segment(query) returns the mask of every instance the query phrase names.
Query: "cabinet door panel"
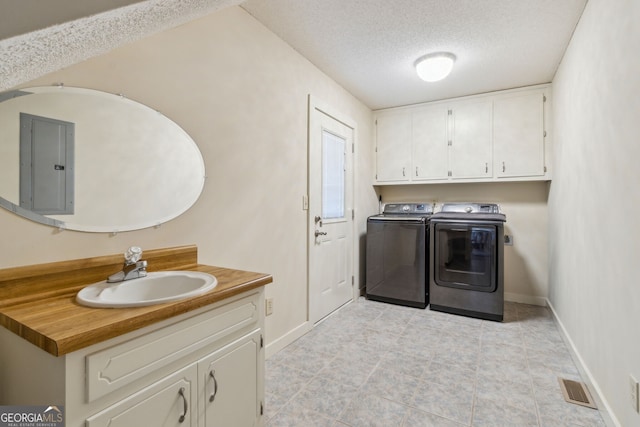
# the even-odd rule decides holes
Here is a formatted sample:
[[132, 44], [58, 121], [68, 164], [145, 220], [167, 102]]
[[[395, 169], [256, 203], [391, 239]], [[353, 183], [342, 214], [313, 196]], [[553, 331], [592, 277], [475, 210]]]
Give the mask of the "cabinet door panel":
[[412, 118], [412, 156], [413, 162], [411, 174], [413, 180], [446, 179], [448, 175], [448, 110], [445, 106], [438, 105], [428, 108], [424, 108], [414, 111]]
[[377, 181], [409, 181], [409, 172], [411, 152], [411, 113], [404, 111], [386, 114], [378, 116], [376, 120], [376, 141], [377, 153], [376, 157], [377, 165], [376, 171], [377, 177]]
[[198, 363], [198, 373], [203, 385], [199, 387], [202, 394], [199, 400], [202, 404], [204, 409], [202, 425], [206, 427], [250, 427], [258, 425], [260, 417], [259, 402], [261, 398], [258, 387], [260, 340], [260, 331], [256, 331], [224, 347]]
[[[197, 380], [197, 368], [195, 363], [158, 382], [134, 394], [86, 420], [86, 427], [122, 427], [143, 426], [166, 427], [197, 427], [196, 412], [195, 388]], [[180, 420], [184, 414], [184, 419]]]
[[543, 115], [544, 101], [542, 93], [533, 93], [496, 100], [494, 104], [494, 156], [496, 172], [496, 176], [502, 177], [537, 176], [544, 175], [544, 124]]
[[492, 101], [484, 102], [466, 102], [453, 105], [452, 126], [452, 144], [450, 152], [451, 170], [453, 178], [484, 178], [492, 176]]

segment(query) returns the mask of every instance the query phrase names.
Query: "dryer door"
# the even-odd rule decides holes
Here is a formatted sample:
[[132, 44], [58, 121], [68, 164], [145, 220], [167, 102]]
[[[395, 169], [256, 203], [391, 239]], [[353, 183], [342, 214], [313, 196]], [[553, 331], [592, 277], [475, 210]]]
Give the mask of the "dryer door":
[[494, 292], [497, 287], [496, 273], [497, 263], [496, 227], [491, 225], [478, 225], [463, 223], [435, 223], [435, 233], [434, 276], [436, 285], [485, 292]]

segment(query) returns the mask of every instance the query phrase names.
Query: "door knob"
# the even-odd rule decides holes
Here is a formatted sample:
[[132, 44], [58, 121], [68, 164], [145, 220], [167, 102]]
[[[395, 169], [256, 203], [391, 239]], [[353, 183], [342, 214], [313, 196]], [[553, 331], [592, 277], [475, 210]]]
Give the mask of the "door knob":
[[315, 230], [315, 237], [317, 237], [321, 235], [327, 235], [327, 232], [322, 232], [318, 230]]

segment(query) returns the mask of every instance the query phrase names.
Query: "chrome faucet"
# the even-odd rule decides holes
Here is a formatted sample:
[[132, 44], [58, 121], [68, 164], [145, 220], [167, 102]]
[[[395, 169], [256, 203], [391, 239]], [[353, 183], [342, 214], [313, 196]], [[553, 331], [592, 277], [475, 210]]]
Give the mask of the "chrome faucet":
[[120, 282], [133, 279], [144, 277], [147, 275], [146, 266], [147, 268], [147, 260], [140, 260], [142, 253], [141, 247], [131, 246], [124, 254], [125, 260], [124, 265], [122, 270], [108, 277], [107, 282], [110, 283]]

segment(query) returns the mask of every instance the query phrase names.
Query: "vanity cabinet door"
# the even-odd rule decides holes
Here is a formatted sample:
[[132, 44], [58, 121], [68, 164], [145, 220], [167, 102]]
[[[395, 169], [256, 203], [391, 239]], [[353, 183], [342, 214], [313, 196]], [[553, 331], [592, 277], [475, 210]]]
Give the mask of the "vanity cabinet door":
[[198, 367], [201, 414], [201, 426], [208, 427], [251, 427], [260, 425], [261, 416], [262, 396], [259, 377], [263, 375], [261, 361], [263, 357], [261, 346], [261, 331], [257, 330], [227, 345], [199, 362]]
[[142, 426], [165, 427], [197, 427], [196, 395], [197, 367], [194, 363], [139, 391], [86, 420], [86, 427], [123, 427]]
[[493, 165], [492, 156], [492, 101], [474, 101], [457, 102], [451, 106], [452, 111], [451, 120], [452, 143], [450, 153], [450, 159], [451, 177], [456, 178], [491, 178]]
[[376, 121], [376, 182], [396, 182], [409, 181], [410, 176], [411, 158], [412, 117], [410, 111], [396, 111], [377, 115]]

